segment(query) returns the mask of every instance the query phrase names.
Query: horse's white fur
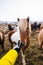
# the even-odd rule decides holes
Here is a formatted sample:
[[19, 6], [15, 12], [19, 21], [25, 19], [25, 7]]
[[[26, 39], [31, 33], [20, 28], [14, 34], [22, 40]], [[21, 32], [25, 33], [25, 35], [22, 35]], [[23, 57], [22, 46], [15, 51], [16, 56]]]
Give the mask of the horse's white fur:
[[19, 27], [18, 30], [14, 33], [12, 34], [11, 38], [12, 42], [14, 42], [18, 43], [18, 40], [20, 40], [20, 36]]
[[21, 30], [25, 32], [27, 27], [27, 20], [25, 19], [21, 19], [19, 23], [18, 24]]

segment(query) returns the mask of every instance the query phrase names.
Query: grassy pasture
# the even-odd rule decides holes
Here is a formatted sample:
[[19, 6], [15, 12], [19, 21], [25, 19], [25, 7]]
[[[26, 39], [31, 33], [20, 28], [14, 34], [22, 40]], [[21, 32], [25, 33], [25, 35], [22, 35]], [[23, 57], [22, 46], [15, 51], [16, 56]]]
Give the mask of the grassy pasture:
[[[28, 48], [27, 48], [25, 52], [26, 57], [25, 61], [26, 59], [26, 65], [43, 65], [43, 50], [39, 50], [38, 41], [37, 36], [38, 38], [38, 32], [32, 32], [30, 39], [30, 44]], [[5, 51], [6, 52], [2, 53], [1, 45], [0, 48], [0, 59], [11, 49], [9, 40], [8, 39], [8, 34], [5, 34], [5, 38], [6, 36], [4, 46]], [[20, 52], [17, 60], [15, 64], [16, 65], [22, 65], [21, 59], [21, 55]]]

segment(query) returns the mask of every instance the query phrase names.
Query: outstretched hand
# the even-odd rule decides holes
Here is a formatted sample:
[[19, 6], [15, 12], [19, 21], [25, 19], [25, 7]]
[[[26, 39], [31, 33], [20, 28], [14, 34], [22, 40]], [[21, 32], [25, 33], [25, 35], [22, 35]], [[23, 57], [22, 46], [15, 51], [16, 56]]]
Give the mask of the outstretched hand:
[[16, 47], [15, 45], [14, 48], [12, 49], [14, 49], [19, 53], [21, 48], [21, 44], [20, 39], [17, 44], [16, 43]]

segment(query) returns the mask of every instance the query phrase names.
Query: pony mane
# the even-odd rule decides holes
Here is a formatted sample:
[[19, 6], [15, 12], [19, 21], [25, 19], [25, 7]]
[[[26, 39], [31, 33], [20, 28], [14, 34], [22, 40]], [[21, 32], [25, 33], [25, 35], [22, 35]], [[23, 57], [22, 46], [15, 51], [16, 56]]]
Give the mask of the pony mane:
[[1, 31], [0, 33], [1, 41], [3, 39]]
[[18, 24], [19, 28], [23, 31], [25, 32], [27, 27], [27, 19], [21, 19], [19, 23]]

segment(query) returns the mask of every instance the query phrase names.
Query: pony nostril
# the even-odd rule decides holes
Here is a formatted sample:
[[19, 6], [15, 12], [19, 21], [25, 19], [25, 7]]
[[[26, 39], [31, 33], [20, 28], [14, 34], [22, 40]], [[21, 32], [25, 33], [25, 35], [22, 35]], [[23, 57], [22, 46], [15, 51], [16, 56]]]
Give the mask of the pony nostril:
[[21, 43], [21, 46], [27, 46], [27, 43]]
[[27, 44], [28, 43], [25, 43], [25, 47]]

